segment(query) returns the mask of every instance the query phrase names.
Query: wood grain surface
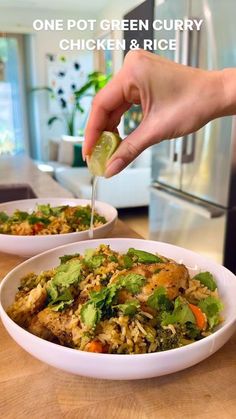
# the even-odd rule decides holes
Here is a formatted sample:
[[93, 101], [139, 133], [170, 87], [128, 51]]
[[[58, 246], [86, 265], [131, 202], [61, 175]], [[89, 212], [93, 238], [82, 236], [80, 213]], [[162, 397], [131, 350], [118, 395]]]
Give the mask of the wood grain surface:
[[[23, 418], [40, 419], [60, 419], [64, 418], [87, 419], [155, 419], [159, 418], [168, 419], [186, 419], [190, 418], [219, 419], [236, 418], [236, 335], [218, 352], [203, 362], [184, 371], [167, 376], [147, 380], [127, 381], [116, 381], [100, 380], [71, 375], [51, 367], [35, 359], [18, 346], [9, 336], [1, 324], [0, 326], [0, 418], [7, 419], [19, 419]], [[22, 261], [21, 257], [0, 254], [0, 272], [1, 278], [11, 269]], [[110, 237], [140, 237], [135, 233], [126, 227], [122, 222], [118, 222]]]

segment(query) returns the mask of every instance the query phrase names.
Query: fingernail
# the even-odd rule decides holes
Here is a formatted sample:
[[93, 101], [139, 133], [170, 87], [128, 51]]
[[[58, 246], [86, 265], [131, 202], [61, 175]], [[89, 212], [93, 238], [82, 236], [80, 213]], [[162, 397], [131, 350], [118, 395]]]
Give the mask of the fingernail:
[[116, 174], [122, 170], [125, 166], [125, 163], [122, 158], [118, 158], [116, 159], [110, 163], [106, 169], [105, 173], [105, 177], [108, 178]]
[[87, 161], [86, 160], [89, 155], [89, 154], [86, 149], [83, 149], [82, 147], [82, 155], [83, 161]]

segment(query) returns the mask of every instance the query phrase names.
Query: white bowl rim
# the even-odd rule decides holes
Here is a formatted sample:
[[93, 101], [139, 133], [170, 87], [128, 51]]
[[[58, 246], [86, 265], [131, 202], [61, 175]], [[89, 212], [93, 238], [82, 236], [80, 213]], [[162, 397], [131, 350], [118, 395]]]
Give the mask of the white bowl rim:
[[[47, 254], [53, 253], [54, 251], [76, 245], [76, 243], [80, 245], [87, 242], [88, 245], [94, 242], [98, 242], [102, 243], [107, 238], [101, 239], [83, 240], [83, 241], [66, 244], [46, 251], [30, 258], [18, 265], [8, 273], [0, 283], [0, 314], [6, 316], [8, 321], [12, 324], [13, 327], [28, 334], [36, 342], [34, 343], [40, 342], [45, 345], [46, 348], [52, 349], [51, 345], [56, 345], [57, 350], [65, 353], [72, 354], [78, 353], [81, 356], [88, 356], [92, 358], [106, 358], [110, 360], [127, 359], [132, 360], [150, 357], [154, 358], [157, 357], [161, 358], [173, 354], [184, 355], [185, 351], [189, 351], [193, 344], [195, 348], [202, 346], [208, 342], [209, 344], [214, 341], [216, 336], [219, 336], [232, 326], [236, 319], [236, 311], [233, 317], [229, 322], [225, 324], [210, 335], [200, 340], [182, 347], [158, 352], [139, 354], [117, 354], [95, 353], [67, 347], [43, 339], [29, 332], [15, 323], [8, 315], [2, 305], [1, 301], [2, 289], [7, 282], [10, 275], [14, 274], [18, 269], [34, 259], [41, 257]], [[109, 242], [118, 241], [116, 240], [129, 241], [134, 240], [141, 243], [148, 242], [156, 246], [165, 244], [173, 249], [182, 249], [188, 252], [194, 256], [201, 256], [206, 261], [213, 263], [218, 267], [225, 270], [235, 281], [236, 277], [231, 271], [208, 258], [197, 253], [182, 247], [163, 242], [141, 239], [124, 238], [108, 238]]]
[[[0, 238], [2, 237], [13, 238], [18, 240], [22, 239], [27, 240], [45, 240], [46, 237], [51, 237], [56, 238], [64, 236], [65, 238], [88, 232], [89, 229], [81, 231], [68, 233], [49, 234], [45, 235], [17, 235], [0, 233]], [[52, 197], [50, 198], [38, 198], [19, 200], [13, 201], [9, 201], [0, 204], [0, 212], [1, 210], [1, 206], [4, 206], [8, 204], [14, 204], [27, 202], [28, 203], [36, 203], [40, 201], [42, 202], [46, 202], [50, 204], [50, 200], [56, 200], [60, 201], [65, 200], [71, 201], [79, 204], [80, 201], [83, 201], [84, 203], [91, 204], [91, 200], [87, 199], [73, 198], [66, 198]], [[111, 219], [104, 224], [98, 227], [95, 227], [94, 230], [99, 231], [117, 219], [118, 215], [117, 209], [111, 205], [102, 201], [95, 200], [95, 205], [102, 205], [106, 207], [113, 212]]]

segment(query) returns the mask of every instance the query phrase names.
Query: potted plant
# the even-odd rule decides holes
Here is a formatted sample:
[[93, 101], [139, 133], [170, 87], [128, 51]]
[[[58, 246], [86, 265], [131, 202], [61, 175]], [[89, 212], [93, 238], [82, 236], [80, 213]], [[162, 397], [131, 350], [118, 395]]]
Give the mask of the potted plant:
[[53, 88], [46, 86], [42, 87], [38, 87], [31, 89], [31, 92], [42, 91], [46, 91], [50, 94], [52, 99], [57, 100], [62, 111], [60, 115], [54, 115], [49, 118], [47, 123], [50, 128], [56, 121], [60, 121], [64, 122], [66, 130], [65, 134], [68, 136], [72, 136], [75, 137], [79, 135], [83, 135], [83, 130], [76, 132], [75, 125], [75, 119], [78, 113], [84, 113], [85, 111], [81, 104], [82, 98], [91, 96], [92, 97], [101, 89], [108, 83], [112, 76], [113, 75], [109, 74], [108, 75], [98, 71], [88, 74], [86, 82], [79, 90], [73, 91], [72, 97], [73, 99], [72, 104], [69, 104], [66, 100], [61, 98], [60, 94], [54, 92]]

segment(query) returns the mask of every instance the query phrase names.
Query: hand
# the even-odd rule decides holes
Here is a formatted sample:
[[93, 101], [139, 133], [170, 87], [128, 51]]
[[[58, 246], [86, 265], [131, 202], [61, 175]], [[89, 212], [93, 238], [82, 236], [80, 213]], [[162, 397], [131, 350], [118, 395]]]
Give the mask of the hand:
[[227, 101], [225, 97], [226, 93], [224, 83], [223, 71], [207, 71], [181, 65], [143, 50], [138, 50], [127, 53], [122, 69], [95, 97], [86, 130], [83, 151], [85, 156], [90, 154], [93, 147], [102, 131], [117, 131], [117, 127], [124, 112], [129, 109], [132, 104], [141, 104], [143, 115], [142, 122], [121, 144], [108, 163], [105, 175], [109, 177], [121, 171], [146, 148], [165, 139], [177, 138], [199, 129], [210, 120], [227, 113], [226, 106]]

